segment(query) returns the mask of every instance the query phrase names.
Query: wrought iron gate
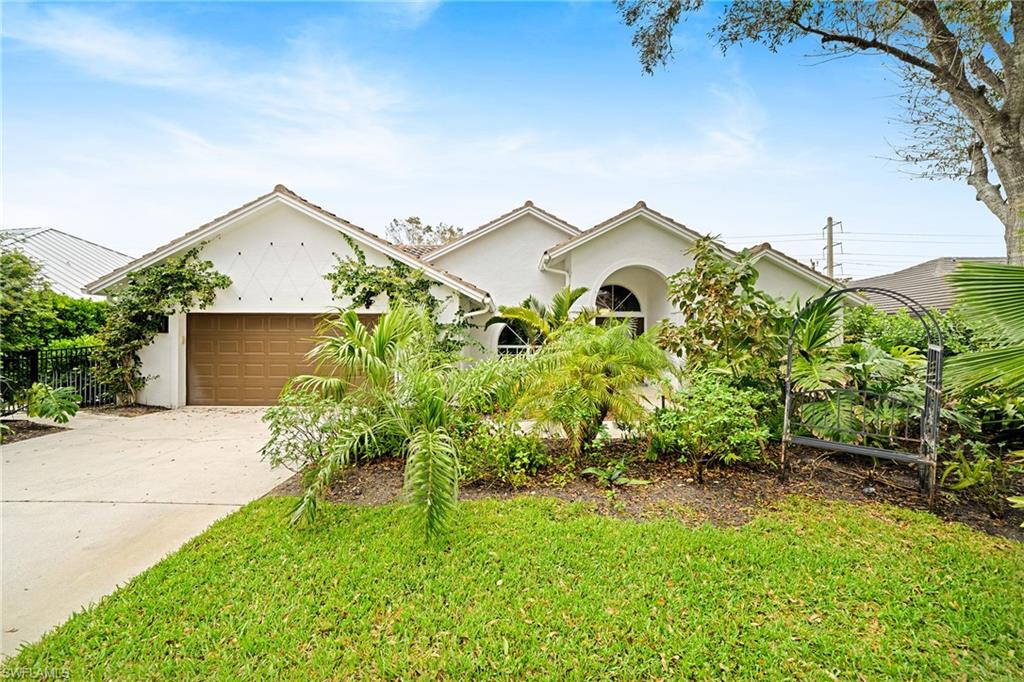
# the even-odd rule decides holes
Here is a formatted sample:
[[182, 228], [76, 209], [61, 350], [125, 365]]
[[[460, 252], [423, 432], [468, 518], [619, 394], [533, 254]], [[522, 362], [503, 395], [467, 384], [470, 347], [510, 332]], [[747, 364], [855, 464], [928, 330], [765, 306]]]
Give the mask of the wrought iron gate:
[[[888, 289], [865, 287], [831, 291], [808, 303], [793, 320], [788, 340], [782, 454], [784, 467], [787, 445], [791, 443], [810, 447], [917, 464], [920, 489], [931, 496], [935, 489], [942, 388], [943, 341], [940, 327], [930, 312], [908, 296]], [[921, 323], [926, 333], [927, 345], [923, 404], [899, 396], [850, 387], [809, 390], [794, 390], [792, 378], [794, 350], [794, 335], [808, 310], [817, 303], [857, 292], [868, 292], [886, 296], [904, 305]], [[853, 428], [843, 421], [843, 410], [835, 409], [836, 423], [829, 429], [843, 439], [816, 436], [803, 418], [809, 404], [821, 405], [825, 400], [829, 405], [844, 406], [851, 413], [889, 416], [874, 422], [865, 418]], [[904, 416], [899, 425], [895, 417]]]

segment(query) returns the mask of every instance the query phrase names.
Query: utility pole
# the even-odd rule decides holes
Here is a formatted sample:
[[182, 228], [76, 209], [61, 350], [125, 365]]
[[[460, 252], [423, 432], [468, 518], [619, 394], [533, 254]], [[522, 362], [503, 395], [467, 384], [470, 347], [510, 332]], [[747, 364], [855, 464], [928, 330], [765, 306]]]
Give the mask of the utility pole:
[[834, 278], [834, 250], [833, 227], [833, 217], [828, 215], [826, 225], [826, 269], [828, 278]]

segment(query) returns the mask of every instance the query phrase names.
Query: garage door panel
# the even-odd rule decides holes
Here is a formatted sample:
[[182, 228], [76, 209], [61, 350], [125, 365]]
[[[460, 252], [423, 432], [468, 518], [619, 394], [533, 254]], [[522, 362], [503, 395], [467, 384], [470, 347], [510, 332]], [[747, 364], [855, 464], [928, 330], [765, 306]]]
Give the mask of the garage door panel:
[[274, 405], [286, 381], [296, 375], [314, 372], [314, 365], [305, 359], [305, 354], [312, 348], [318, 316], [291, 314], [247, 314], [191, 313], [187, 318], [187, 403], [198, 405]]

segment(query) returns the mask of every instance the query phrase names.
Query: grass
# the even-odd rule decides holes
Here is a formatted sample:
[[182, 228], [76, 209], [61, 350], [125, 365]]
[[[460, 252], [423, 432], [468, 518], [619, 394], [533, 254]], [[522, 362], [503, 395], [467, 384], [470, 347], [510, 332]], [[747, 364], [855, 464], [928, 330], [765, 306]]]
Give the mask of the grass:
[[636, 523], [597, 516], [582, 507], [544, 499], [464, 502], [450, 543], [428, 547], [401, 507], [362, 508], [327, 505], [317, 527], [290, 529], [285, 522], [294, 500], [268, 499], [246, 506], [94, 607], [79, 614], [10, 661], [7, 669], [69, 669], [73, 679], [324, 679], [436, 677], [663, 678], [1024, 679], [1024, 547], [920, 514], [878, 505], [864, 507], [794, 498], [740, 529], [688, 528], [672, 521]]

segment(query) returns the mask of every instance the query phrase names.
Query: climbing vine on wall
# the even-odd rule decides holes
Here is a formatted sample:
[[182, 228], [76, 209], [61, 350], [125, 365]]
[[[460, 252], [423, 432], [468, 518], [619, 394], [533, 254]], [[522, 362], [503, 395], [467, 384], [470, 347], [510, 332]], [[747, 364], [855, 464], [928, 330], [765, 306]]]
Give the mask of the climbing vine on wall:
[[103, 342], [96, 371], [98, 378], [111, 388], [120, 404], [131, 404], [137, 401], [138, 392], [146, 384], [146, 377], [142, 373], [139, 352], [151, 343], [162, 326], [164, 317], [197, 309], [203, 309], [213, 303], [219, 290], [230, 286], [231, 278], [215, 270], [212, 262], [198, 258], [201, 246], [190, 250], [181, 255], [128, 274], [125, 283], [107, 295], [110, 305], [106, 322], [99, 335]]
[[475, 343], [468, 335], [468, 330], [473, 326], [460, 309], [452, 322], [442, 323], [437, 319], [445, 301], [437, 298], [431, 291], [434, 282], [425, 276], [424, 272], [392, 258], [386, 266], [369, 264], [363, 251], [348, 235], [343, 235], [353, 254], [343, 257], [338, 255], [335, 268], [324, 276], [331, 286], [332, 295], [336, 298], [349, 299], [354, 307], [370, 308], [379, 296], [386, 296], [389, 302], [399, 302], [426, 310], [436, 328], [443, 349], [453, 353]]

